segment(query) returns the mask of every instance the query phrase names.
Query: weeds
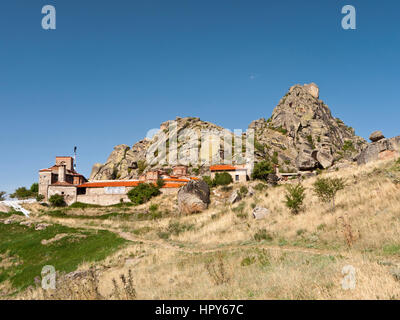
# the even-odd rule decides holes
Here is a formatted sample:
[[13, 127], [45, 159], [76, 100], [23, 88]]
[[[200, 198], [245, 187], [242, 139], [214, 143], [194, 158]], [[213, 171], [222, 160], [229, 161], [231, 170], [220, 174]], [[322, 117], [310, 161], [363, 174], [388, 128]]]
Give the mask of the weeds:
[[227, 273], [222, 254], [220, 252], [217, 257], [217, 261], [208, 261], [205, 265], [205, 267], [213, 283], [218, 286], [224, 284], [229, 283], [231, 279], [231, 276]]

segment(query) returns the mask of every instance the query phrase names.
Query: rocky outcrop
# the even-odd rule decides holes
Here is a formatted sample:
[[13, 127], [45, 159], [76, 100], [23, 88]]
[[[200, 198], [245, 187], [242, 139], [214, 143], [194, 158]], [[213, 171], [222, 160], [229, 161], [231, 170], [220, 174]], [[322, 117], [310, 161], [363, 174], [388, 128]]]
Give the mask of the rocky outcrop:
[[329, 108], [319, 97], [319, 88], [314, 84], [292, 86], [289, 91], [280, 101], [268, 120], [260, 119], [252, 122], [249, 127], [256, 130], [256, 155], [260, 159], [276, 157], [280, 165], [281, 171], [308, 170], [319, 168], [328, 168], [336, 161], [344, 159], [351, 159], [365, 147], [367, 143], [363, 138], [356, 136], [353, 129], [347, 126], [339, 119], [332, 116]]
[[265, 219], [269, 214], [269, 210], [267, 208], [256, 206], [253, 210], [252, 214], [254, 218], [254, 219], [258, 220]]
[[369, 138], [372, 142], [376, 142], [385, 138], [382, 132], [380, 131], [375, 131], [372, 133], [371, 134]]
[[379, 160], [394, 159], [400, 156], [400, 136], [399, 136], [388, 139], [384, 138], [371, 143], [358, 155], [356, 159], [358, 164], [360, 165]]
[[238, 190], [236, 190], [232, 192], [229, 198], [229, 203], [232, 204], [233, 204], [240, 201], [242, 198], [242, 197]]
[[[259, 161], [267, 159], [279, 164], [281, 172], [307, 171], [319, 168], [327, 168], [340, 161], [351, 160], [365, 148], [367, 143], [363, 138], [356, 136], [353, 129], [347, 126], [339, 119], [332, 116], [329, 108], [319, 97], [319, 88], [315, 83], [303, 85], [294, 85], [280, 101], [273, 111], [272, 116], [267, 120], [263, 118], [252, 122], [248, 127], [255, 130], [255, 160]], [[208, 175], [208, 169], [205, 158], [220, 158], [220, 164], [225, 157], [223, 139], [218, 139], [228, 131], [221, 127], [194, 117], [178, 118], [174, 121], [170, 120], [161, 124], [159, 130], [153, 137], [144, 139], [130, 147], [126, 145], [119, 145], [115, 147], [105, 164], [94, 164], [90, 180], [127, 179], [137, 178], [145, 170], [161, 168], [168, 169], [171, 164], [172, 155], [179, 154], [179, 163], [189, 165], [190, 174], [200, 175]], [[207, 147], [202, 148], [201, 131], [208, 130], [212, 137], [217, 137], [218, 148], [213, 149], [213, 154], [207, 157], [206, 153], [211, 149]], [[236, 164], [247, 162], [244, 155], [236, 154], [234, 160]], [[169, 137], [178, 137], [176, 144], [170, 144]], [[196, 133], [191, 136], [187, 134], [189, 129]], [[150, 163], [146, 155], [154, 155]], [[158, 148], [165, 145], [167, 148]], [[167, 151], [158, 152], [163, 149]]]
[[201, 212], [208, 208], [210, 201], [210, 190], [208, 184], [202, 180], [196, 181], [191, 181], [184, 186], [179, 189], [178, 194], [178, 206], [180, 213], [186, 215]]
[[[206, 174], [208, 168], [204, 168], [205, 158], [200, 140], [202, 131], [206, 130], [216, 137], [222, 136], [226, 129], [209, 122], [203, 121], [196, 117], [189, 117], [183, 118], [177, 117], [174, 121], [170, 120], [162, 123], [159, 130], [151, 139], [146, 138], [133, 145], [132, 149], [126, 145], [120, 145], [116, 146], [104, 165], [98, 163], [94, 165], [91, 173], [90, 180], [102, 180], [129, 179], [136, 178], [142, 173], [150, 169], [155, 169], [159, 168], [168, 169], [166, 165], [169, 161], [170, 155], [179, 153], [179, 163], [189, 165], [192, 174], [201, 176]], [[223, 141], [222, 138], [219, 147], [213, 152], [218, 153], [222, 160], [224, 156]], [[177, 145], [170, 145], [169, 137], [177, 137]], [[154, 158], [150, 164], [147, 158], [147, 154], [154, 154]], [[161, 153], [158, 151], [162, 145], [166, 147], [166, 153]], [[193, 136], [188, 136], [188, 128], [194, 132]], [[196, 149], [196, 157], [193, 157], [193, 150]]]

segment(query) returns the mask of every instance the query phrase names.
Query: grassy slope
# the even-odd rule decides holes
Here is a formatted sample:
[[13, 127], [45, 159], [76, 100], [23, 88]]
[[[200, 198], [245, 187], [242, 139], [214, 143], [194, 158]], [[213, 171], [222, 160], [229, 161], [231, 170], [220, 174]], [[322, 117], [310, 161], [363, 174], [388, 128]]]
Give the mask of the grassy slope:
[[[84, 262], [98, 261], [103, 259], [122, 246], [126, 242], [113, 233], [106, 231], [88, 231], [71, 228], [59, 225], [53, 225], [41, 231], [36, 231], [32, 228], [15, 224], [4, 225], [0, 223], [0, 254], [14, 257], [17, 263], [10, 267], [6, 268], [0, 268], [0, 281], [9, 280], [16, 289], [23, 289], [30, 285], [34, 284], [34, 278], [40, 275], [42, 267], [46, 265], [53, 265], [57, 271], [63, 272], [70, 272], [76, 269], [78, 265]], [[70, 236], [47, 245], [42, 245], [40, 241], [50, 239], [61, 233], [80, 235], [84, 235], [86, 237], [76, 237]]]
[[[345, 168], [337, 172], [323, 173], [327, 177], [339, 176], [346, 179], [347, 187], [337, 195], [335, 212], [330, 211], [329, 204], [321, 204], [312, 191], [312, 185], [316, 178], [307, 179], [302, 183], [306, 189], [305, 210], [296, 216], [291, 215], [283, 203], [285, 190], [282, 186], [261, 191], [232, 206], [213, 195], [212, 203], [209, 209], [200, 214], [182, 217], [176, 214], [176, 196], [163, 195], [140, 207], [125, 208], [122, 214], [114, 214], [103, 219], [93, 216], [113, 213], [110, 208], [72, 209], [62, 214], [47, 215], [42, 212], [39, 218], [71, 227], [87, 229], [107, 229], [132, 240], [141, 240], [118, 252], [118, 257], [107, 257], [106, 268], [101, 277], [101, 290], [111, 290], [111, 280], [129, 268], [134, 271], [135, 283], [139, 298], [146, 299], [162, 298], [169, 299], [220, 299], [231, 298], [253, 299], [400, 299], [400, 286], [395, 275], [400, 273], [400, 217], [400, 167], [392, 162], [375, 163], [367, 166]], [[341, 283], [343, 278], [342, 267], [352, 265], [356, 270], [357, 285], [355, 290], [342, 290]], [[251, 215], [252, 209], [255, 205], [267, 207], [271, 214], [265, 220], [254, 220]], [[136, 219], [137, 215], [149, 211], [150, 204], [159, 204], [158, 214], [153, 214], [153, 219]], [[219, 195], [224, 193], [218, 188]], [[133, 215], [129, 220], [126, 215]]]

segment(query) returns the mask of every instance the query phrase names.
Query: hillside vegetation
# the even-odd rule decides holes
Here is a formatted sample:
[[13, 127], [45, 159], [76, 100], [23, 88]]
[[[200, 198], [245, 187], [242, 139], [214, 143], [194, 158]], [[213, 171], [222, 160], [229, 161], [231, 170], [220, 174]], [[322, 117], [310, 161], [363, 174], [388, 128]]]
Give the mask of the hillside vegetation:
[[[179, 216], [176, 209], [176, 196], [159, 195], [143, 206], [122, 205], [103, 207], [65, 208], [57, 211], [32, 204], [30, 209], [35, 211], [32, 221], [54, 225], [47, 231], [53, 233], [44, 238], [54, 237], [58, 233], [73, 233], [77, 231], [65, 231], [60, 228], [71, 228], [87, 235], [88, 242], [94, 230], [103, 230], [127, 241], [124, 247], [116, 251], [109, 246], [117, 240], [104, 241], [104, 237], [93, 238], [93, 242], [85, 247], [90, 248], [95, 242], [110, 249], [100, 251], [96, 259], [75, 260], [79, 271], [94, 270], [96, 277], [96, 287], [103, 296], [113, 296], [116, 281], [131, 271], [132, 283], [138, 299], [400, 299], [400, 163], [392, 161], [384, 161], [362, 166], [350, 166], [339, 171], [323, 172], [318, 176], [304, 180], [305, 196], [302, 210], [297, 214], [292, 214], [285, 204], [286, 187], [282, 185], [261, 189], [232, 206], [227, 200], [232, 191], [244, 185], [224, 186], [213, 189], [210, 208], [199, 215]], [[341, 178], [346, 181], [345, 188], [337, 193], [335, 209], [328, 203], [321, 202], [313, 190], [313, 184], [320, 177], [329, 178]], [[343, 268], [349, 265], [354, 267], [356, 283], [354, 290], [342, 289]], [[34, 255], [16, 255], [18, 248], [10, 246], [7, 254], [3, 244], [0, 254], [19, 259], [28, 265], [38, 260]], [[35, 272], [20, 278], [16, 275], [7, 284], [9, 293], [10, 286], [22, 288], [24, 283], [28, 283], [39, 270], [36, 266]], [[261, 206], [269, 209], [270, 213], [265, 219], [256, 220], [251, 216], [254, 206]], [[18, 293], [17, 298], [41, 298], [40, 289], [31, 289]], [[18, 273], [3, 260], [1, 268], [3, 274]], [[20, 227], [14, 224], [0, 225], [3, 231], [18, 231]], [[54, 246], [52, 256], [68, 244], [59, 239], [59, 246]], [[253, 181], [245, 184], [255, 186], [260, 182]], [[37, 252], [40, 242], [35, 244], [33, 251]], [[73, 263], [65, 271], [73, 271]], [[6, 278], [2, 276], [0, 282], [4, 285]], [[83, 298], [97, 298], [86, 294]]]

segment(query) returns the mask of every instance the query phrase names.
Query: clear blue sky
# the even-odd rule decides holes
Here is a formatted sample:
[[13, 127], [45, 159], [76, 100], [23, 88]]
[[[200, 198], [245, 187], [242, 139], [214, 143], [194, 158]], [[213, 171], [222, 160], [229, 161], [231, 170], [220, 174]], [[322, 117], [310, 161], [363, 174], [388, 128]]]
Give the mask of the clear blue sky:
[[[308, 1], [288, 0], [271, 1], [261, 0], [125, 0], [101, 1], [1, 0], [0, 5], [0, 147], [0, 190], [12, 191], [19, 186], [28, 186], [38, 179], [38, 170], [53, 164], [55, 155], [71, 155], [74, 145], [78, 145], [78, 170], [88, 177], [94, 162], [104, 162], [116, 144], [132, 145], [144, 137], [149, 129], [158, 127], [161, 122], [180, 116], [195, 116], [231, 129], [245, 129], [252, 120], [269, 116], [279, 100], [292, 84], [314, 82], [320, 86], [320, 96], [330, 107], [334, 116], [339, 117], [366, 139], [373, 130], [382, 129], [386, 136], [399, 135], [400, 107], [399, 97], [400, 19], [400, 2], [386, 0]], [[57, 12], [57, 30], [47, 32], [41, 28], [41, 7], [47, 4], [55, 5]], [[341, 8], [347, 4], [355, 5], [357, 12], [357, 30], [344, 31], [341, 27]]]

